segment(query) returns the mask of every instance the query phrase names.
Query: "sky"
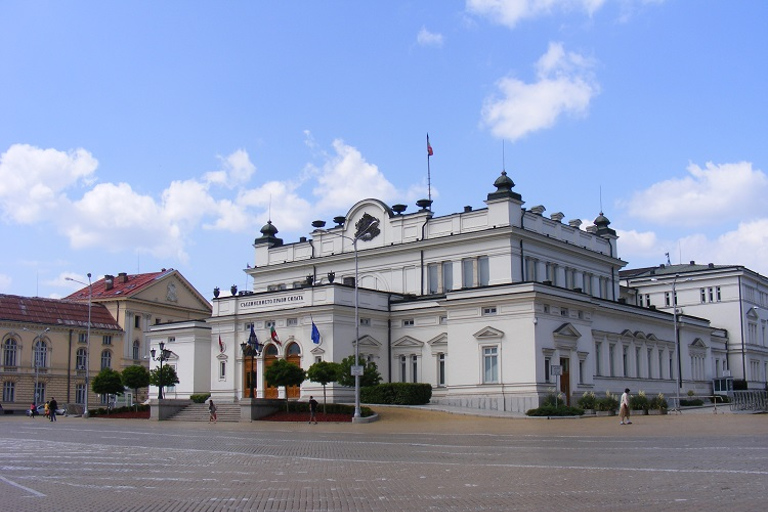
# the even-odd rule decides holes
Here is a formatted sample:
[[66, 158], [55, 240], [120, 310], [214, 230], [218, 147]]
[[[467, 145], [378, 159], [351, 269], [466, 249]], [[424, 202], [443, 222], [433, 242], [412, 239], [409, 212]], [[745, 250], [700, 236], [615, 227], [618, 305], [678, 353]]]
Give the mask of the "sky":
[[[368, 197], [410, 205], [431, 193], [435, 217], [481, 207], [502, 169], [513, 179], [528, 208], [539, 205], [590, 225], [602, 210], [618, 233], [619, 255], [630, 268], [684, 262], [742, 265], [768, 276], [768, 2], [761, 0], [483, 0], [228, 2], [181, 1], [77, 2], [0, 0], [0, 239], [0, 293], [59, 298], [81, 286], [68, 280], [176, 268], [209, 300], [214, 287], [251, 286], [243, 270], [254, 261], [253, 241], [270, 218], [287, 244], [310, 234], [312, 222], [346, 214], [353, 204]], [[427, 133], [434, 152], [427, 173]]]

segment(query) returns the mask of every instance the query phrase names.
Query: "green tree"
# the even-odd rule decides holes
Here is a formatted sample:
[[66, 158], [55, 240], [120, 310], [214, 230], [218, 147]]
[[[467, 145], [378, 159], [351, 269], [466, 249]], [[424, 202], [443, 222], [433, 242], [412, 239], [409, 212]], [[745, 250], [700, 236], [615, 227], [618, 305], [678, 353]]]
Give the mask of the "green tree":
[[[363, 374], [360, 378], [360, 387], [378, 385], [382, 379], [378, 371], [377, 366], [374, 362], [368, 362], [361, 356], [358, 361], [358, 365], [363, 366], [364, 368]], [[342, 360], [339, 364], [340, 366], [339, 375], [337, 381], [341, 386], [348, 387], [355, 387], [355, 378], [351, 373], [351, 369], [354, 363], [354, 355], [350, 355]]]
[[159, 387], [166, 387], [180, 383], [175, 368], [169, 365], [162, 366], [162, 375], [159, 367], [154, 369], [150, 373], [150, 384]]
[[138, 389], [148, 387], [150, 382], [150, 375], [148, 369], [142, 365], [133, 365], [125, 368], [122, 373], [122, 382], [124, 386], [134, 391], [134, 397], [138, 399]]
[[[284, 386], [299, 386], [306, 378], [306, 372], [297, 365], [284, 359], [277, 359], [264, 371], [264, 376], [268, 385], [273, 387]], [[286, 411], [288, 411], [288, 402], [286, 399]]]
[[337, 363], [325, 361], [319, 361], [310, 366], [310, 367], [307, 371], [307, 377], [310, 381], [320, 383], [323, 387], [323, 412], [325, 415], [326, 409], [326, 386], [328, 383], [337, 381], [339, 376], [340, 369], [340, 365]]
[[93, 378], [91, 386], [94, 393], [102, 395], [114, 395], [123, 394], [125, 389], [123, 385], [120, 372], [118, 372], [108, 367], [103, 369]]

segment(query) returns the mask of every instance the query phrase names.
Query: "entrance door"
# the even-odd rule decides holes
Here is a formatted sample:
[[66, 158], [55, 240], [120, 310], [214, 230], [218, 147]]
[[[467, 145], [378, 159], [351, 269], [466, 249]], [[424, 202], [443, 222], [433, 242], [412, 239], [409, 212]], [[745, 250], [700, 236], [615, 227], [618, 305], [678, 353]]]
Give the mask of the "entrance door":
[[[258, 389], [257, 370], [257, 359], [245, 356], [243, 368], [243, 395], [245, 398], [255, 398]], [[253, 384], [254, 396], [251, 397], [251, 381]]]
[[[293, 343], [287, 347], [286, 354], [287, 352], [286, 359], [287, 361], [301, 367], [301, 351], [300, 347], [297, 343]], [[286, 397], [290, 399], [298, 399], [300, 396], [300, 386], [286, 386]]]
[[565, 398], [566, 405], [571, 405], [570, 402], [571, 397], [570, 388], [570, 358], [560, 358], [561, 373], [560, 380], [560, 392], [562, 392]]
[[[278, 352], [277, 348], [274, 344], [270, 344], [265, 348], [264, 363], [264, 370], [270, 367], [277, 359]], [[267, 385], [265, 381], [264, 386], [264, 398], [269, 398], [274, 399], [278, 398], [278, 388]]]

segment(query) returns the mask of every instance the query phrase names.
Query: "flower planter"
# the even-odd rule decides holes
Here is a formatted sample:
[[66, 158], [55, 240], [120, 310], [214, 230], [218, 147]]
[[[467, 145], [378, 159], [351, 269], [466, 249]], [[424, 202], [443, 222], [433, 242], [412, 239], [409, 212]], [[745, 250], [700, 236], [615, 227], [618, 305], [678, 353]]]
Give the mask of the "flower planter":
[[667, 413], [667, 409], [650, 409], [648, 412], [649, 415], [666, 415]]
[[614, 416], [616, 415], [616, 411], [614, 410], [611, 410], [607, 411], [596, 411], [595, 414], [597, 416]]
[[583, 409], [584, 411], [584, 416], [591, 416], [595, 415], [595, 410], [593, 409]]

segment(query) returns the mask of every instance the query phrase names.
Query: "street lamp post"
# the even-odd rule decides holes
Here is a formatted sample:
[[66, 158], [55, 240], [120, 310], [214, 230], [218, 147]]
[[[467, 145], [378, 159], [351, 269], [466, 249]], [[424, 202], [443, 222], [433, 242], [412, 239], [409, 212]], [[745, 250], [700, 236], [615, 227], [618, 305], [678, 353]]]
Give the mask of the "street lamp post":
[[250, 373], [249, 378], [250, 396], [251, 400], [255, 398], [254, 394], [256, 375], [254, 368], [255, 362], [255, 358], [260, 354], [263, 347], [259, 342], [254, 330], [253, 326], [251, 326], [251, 330], [248, 341], [241, 343], [241, 347], [244, 357], [250, 356], [251, 360]]
[[159, 346], [159, 354], [155, 349], [151, 349], [150, 352], [152, 359], [160, 362], [159, 377], [159, 388], [158, 399], [160, 400], [164, 399], [164, 394], [163, 389], [164, 385], [163, 362], [169, 360], [171, 355], [171, 351], [164, 348], [166, 343], [160, 341]]
[[681, 413], [680, 406], [680, 390], [682, 386], [681, 363], [681, 352], [677, 313], [677, 306], [676, 283], [680, 274], [676, 274], [672, 283], [672, 301], [671, 299], [673, 310], [673, 324], [675, 341], [677, 358], [677, 384], [676, 399], [677, 401], [675, 409], [677, 413]]
[[[88, 419], [89, 413], [89, 383], [90, 351], [90, 336], [91, 322], [92, 300], [92, 291], [91, 273], [87, 273], [89, 294], [88, 299], [88, 314], [86, 340], [85, 369], [85, 385], [84, 408], [83, 417]], [[78, 283], [82, 285], [87, 285], [85, 283], [67, 276], [66, 280]]]
[[[359, 283], [358, 253], [357, 242], [361, 239], [365, 241], [372, 239], [371, 230], [380, 223], [375, 218], [372, 222], [354, 237], [338, 234], [338, 236], [352, 241], [354, 254], [354, 319], [355, 325], [354, 356], [355, 360], [352, 369], [353, 374], [355, 378], [355, 402], [353, 420], [361, 417], [360, 400], [360, 380], [363, 369], [359, 366]], [[325, 233], [330, 233], [326, 230], [316, 230]]]

